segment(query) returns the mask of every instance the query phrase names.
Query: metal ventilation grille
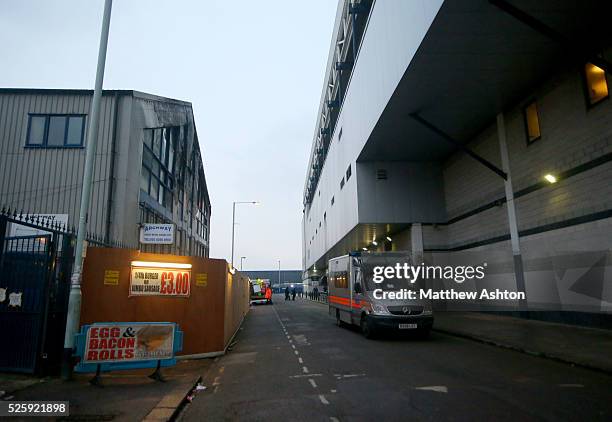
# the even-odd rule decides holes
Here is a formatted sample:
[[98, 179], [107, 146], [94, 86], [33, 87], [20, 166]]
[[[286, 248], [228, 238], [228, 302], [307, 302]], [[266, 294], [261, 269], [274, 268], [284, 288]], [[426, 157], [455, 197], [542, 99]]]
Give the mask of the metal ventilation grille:
[[385, 169], [378, 169], [376, 173], [377, 180], [387, 180], [387, 170]]

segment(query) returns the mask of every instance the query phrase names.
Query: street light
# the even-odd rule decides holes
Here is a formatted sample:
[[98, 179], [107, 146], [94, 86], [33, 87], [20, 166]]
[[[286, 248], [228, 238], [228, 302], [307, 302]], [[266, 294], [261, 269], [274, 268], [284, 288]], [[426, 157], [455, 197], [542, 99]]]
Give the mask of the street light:
[[83, 258], [86, 246], [87, 212], [90, 204], [93, 174], [95, 163], [95, 155], [100, 117], [100, 113], [105, 66], [112, 5], [112, 0], [105, 0], [96, 72], [94, 91], [91, 103], [91, 117], [86, 139], [84, 173], [79, 212], [79, 218], [76, 245], [74, 251], [74, 259], [71, 276], [64, 344], [62, 367], [62, 378], [69, 379], [72, 375], [72, 357], [74, 346], [74, 338], [79, 329], [81, 306], [81, 285]]
[[240, 270], [242, 273], [243, 265], [243, 260], [247, 258], [245, 256], [241, 256], [240, 259]]
[[235, 233], [235, 212], [236, 204], [246, 204], [257, 205], [261, 204], [257, 201], [236, 201], [234, 202], [233, 203], [233, 207], [232, 228], [232, 244], [231, 259], [231, 263], [232, 269], [234, 266], [234, 255]]

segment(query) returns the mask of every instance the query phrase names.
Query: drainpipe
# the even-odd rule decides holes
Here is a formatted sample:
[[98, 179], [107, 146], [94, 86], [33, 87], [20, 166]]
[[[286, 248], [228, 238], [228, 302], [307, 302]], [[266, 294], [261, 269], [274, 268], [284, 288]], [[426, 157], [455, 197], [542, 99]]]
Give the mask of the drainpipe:
[[[497, 115], [497, 126], [502, 166], [503, 171], [507, 174], [507, 178], [504, 180], [504, 184], [510, 232], [515, 277], [516, 281], [516, 286], [517, 292], [525, 292], [525, 284], [523, 264], [520, 246], [520, 242], [518, 230], [512, 182], [506, 138], [505, 120], [502, 112]], [[519, 302], [520, 309], [525, 311], [527, 303], [526, 299]]]
[[424, 245], [423, 238], [422, 223], [413, 223], [410, 228], [411, 232], [411, 241], [412, 257], [414, 261], [412, 265], [420, 265], [423, 261]]
[[116, 150], [117, 134], [118, 110], [119, 94], [115, 91], [114, 96], [113, 129], [111, 145], [111, 159], [109, 171], [109, 188], [107, 202], [107, 217], [105, 235], [105, 239], [107, 246], [110, 244], [113, 202], [113, 196], [115, 177], [114, 173], [115, 169]]

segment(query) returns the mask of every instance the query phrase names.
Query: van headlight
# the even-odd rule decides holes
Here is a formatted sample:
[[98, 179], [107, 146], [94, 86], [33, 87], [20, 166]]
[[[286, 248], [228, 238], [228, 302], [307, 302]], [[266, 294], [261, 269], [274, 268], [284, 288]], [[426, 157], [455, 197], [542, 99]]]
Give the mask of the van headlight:
[[389, 315], [389, 313], [385, 306], [383, 305], [377, 304], [373, 304], [372, 307], [372, 313], [379, 315]]

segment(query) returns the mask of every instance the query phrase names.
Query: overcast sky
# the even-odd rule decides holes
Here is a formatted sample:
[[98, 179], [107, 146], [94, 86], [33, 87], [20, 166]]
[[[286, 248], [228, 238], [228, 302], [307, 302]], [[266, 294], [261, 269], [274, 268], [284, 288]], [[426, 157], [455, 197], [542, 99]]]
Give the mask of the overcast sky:
[[[282, 0], [238, 1], [218, 0], [115, 0], [113, 5], [104, 89], [132, 89], [192, 102], [212, 206], [211, 233], [211, 257], [229, 259], [231, 251], [231, 221], [232, 201], [259, 200], [263, 206], [237, 206], [236, 246], [235, 261], [238, 268], [241, 256], [246, 256], [245, 269], [275, 269], [279, 258], [284, 269], [301, 269], [301, 221], [304, 178], [314, 129], [337, 2], [333, 0], [290, 1]], [[93, 88], [103, 6], [103, 0], [0, 0], [0, 85], [4, 87]]]

